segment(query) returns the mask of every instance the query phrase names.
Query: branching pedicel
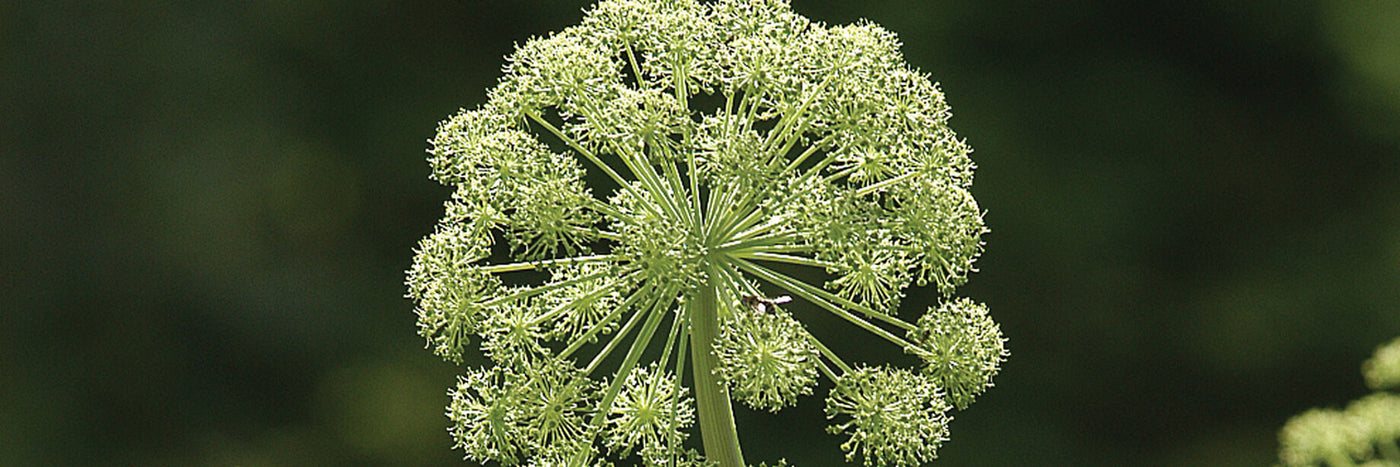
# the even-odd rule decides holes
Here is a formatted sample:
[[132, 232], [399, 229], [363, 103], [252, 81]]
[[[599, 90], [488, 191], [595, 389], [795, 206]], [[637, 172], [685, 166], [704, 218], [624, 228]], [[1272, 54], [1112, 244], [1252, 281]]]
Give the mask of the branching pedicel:
[[[486, 104], [443, 121], [430, 149], [433, 178], [456, 189], [439, 228], [421, 242], [407, 281], [419, 315], [419, 331], [436, 354], [459, 364], [473, 343], [494, 365], [467, 370], [451, 393], [451, 432], [469, 460], [532, 465], [596, 465], [610, 458], [653, 465], [744, 465], [731, 411], [731, 396], [756, 409], [775, 411], [812, 392], [820, 374], [836, 383], [825, 404], [833, 433], [844, 434], [847, 459], [882, 465], [914, 465], [932, 460], [947, 437], [948, 410], [964, 408], [989, 386], [1007, 354], [999, 328], [981, 304], [950, 296], [974, 269], [985, 227], [969, 189], [974, 169], [967, 146], [946, 126], [950, 110], [937, 86], [903, 61], [895, 35], [871, 23], [830, 27], [794, 14], [785, 0], [605, 0], [588, 11], [581, 25], [519, 45]], [[926, 361], [922, 371], [846, 363], [759, 286], [808, 304], [810, 313], [829, 313]], [[937, 286], [947, 300], [912, 323], [895, 317], [903, 290], [912, 283]], [[705, 455], [681, 447], [696, 420]], [[824, 274], [831, 279], [815, 286], [798, 277]], [[693, 374], [693, 388], [679, 377]]]

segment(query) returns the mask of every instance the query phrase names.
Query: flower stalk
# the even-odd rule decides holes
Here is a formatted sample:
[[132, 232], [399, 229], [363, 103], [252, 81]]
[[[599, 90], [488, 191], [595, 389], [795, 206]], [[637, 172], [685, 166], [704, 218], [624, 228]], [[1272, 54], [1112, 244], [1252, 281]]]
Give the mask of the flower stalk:
[[711, 350], [719, 331], [719, 310], [717, 294], [714, 285], [708, 285], [700, 290], [691, 308], [692, 351], [694, 358], [694, 379], [698, 417], [706, 456], [722, 466], [744, 466], [728, 389], [717, 376], [717, 361]]

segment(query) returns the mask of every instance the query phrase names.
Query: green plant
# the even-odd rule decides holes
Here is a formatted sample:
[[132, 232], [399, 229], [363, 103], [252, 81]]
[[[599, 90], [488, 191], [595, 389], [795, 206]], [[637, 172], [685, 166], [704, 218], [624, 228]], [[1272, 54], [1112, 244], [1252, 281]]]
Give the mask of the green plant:
[[1377, 466], [1400, 466], [1400, 420], [1400, 395], [1386, 391], [1400, 389], [1400, 337], [1378, 348], [1374, 356], [1363, 364], [1362, 372], [1373, 393], [1350, 403], [1345, 410], [1315, 408], [1291, 418], [1280, 431], [1280, 459], [1284, 465], [1296, 465], [1309, 466], [1323, 464], [1336, 467], [1358, 465]]
[[[989, 386], [1007, 354], [1001, 332], [984, 305], [950, 296], [974, 269], [986, 229], [969, 189], [974, 171], [967, 145], [948, 128], [949, 109], [939, 88], [904, 62], [895, 35], [869, 22], [831, 28], [791, 12], [786, 0], [604, 0], [589, 10], [581, 24], [518, 46], [486, 104], [443, 121], [429, 151], [433, 178], [456, 189], [440, 225], [421, 242], [407, 280], [427, 345], [446, 360], [462, 363], [473, 335], [490, 366], [467, 369], [450, 396], [451, 432], [469, 460], [532, 465], [597, 465], [609, 457], [657, 465], [743, 465], [730, 399], [773, 412], [812, 392], [820, 374], [835, 382], [825, 407], [850, 461], [860, 457], [866, 465], [913, 465], [932, 460], [946, 437], [950, 407], [964, 408]], [[923, 371], [846, 363], [782, 306], [788, 296], [810, 304], [804, 313], [830, 313], [923, 359]], [[937, 286], [946, 300], [911, 323], [894, 316], [909, 284]], [[684, 440], [697, 420], [705, 455], [684, 448]], [[824, 274], [830, 279], [816, 286], [802, 278]], [[681, 376], [692, 371], [693, 395]]]

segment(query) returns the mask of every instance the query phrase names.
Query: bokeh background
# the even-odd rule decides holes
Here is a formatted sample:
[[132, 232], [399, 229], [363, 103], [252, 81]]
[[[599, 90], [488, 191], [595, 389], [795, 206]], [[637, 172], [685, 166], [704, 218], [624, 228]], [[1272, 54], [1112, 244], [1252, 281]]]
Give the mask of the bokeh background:
[[[417, 240], [431, 230], [450, 191], [428, 180], [424, 151], [439, 119], [482, 102], [514, 44], [577, 22], [589, 0], [93, 1], [0, 2], [0, 465], [456, 465], [442, 412], [457, 369], [424, 351], [401, 280]], [[1267, 465], [1276, 459], [1276, 431], [1288, 417], [1312, 406], [1338, 406], [1365, 393], [1358, 367], [1374, 347], [1400, 334], [1400, 3], [1388, 1], [1159, 1], [795, 0], [798, 12], [837, 25], [866, 17], [900, 34], [909, 61], [941, 82], [980, 168], [974, 190], [992, 230], [979, 272], [959, 293], [988, 303], [1009, 339], [1012, 356], [990, 392], [956, 418], [938, 465]], [[820, 397], [775, 417], [739, 409], [746, 452], [753, 462], [786, 457], [800, 465], [837, 465], [839, 438], [823, 433]]]

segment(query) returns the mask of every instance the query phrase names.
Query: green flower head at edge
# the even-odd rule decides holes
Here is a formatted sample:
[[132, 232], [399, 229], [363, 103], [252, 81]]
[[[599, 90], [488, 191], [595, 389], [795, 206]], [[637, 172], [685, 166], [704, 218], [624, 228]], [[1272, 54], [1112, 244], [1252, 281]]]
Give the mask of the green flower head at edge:
[[[406, 283], [417, 308], [419, 333], [435, 354], [459, 365], [475, 354], [490, 359], [486, 367], [468, 368], [450, 394], [449, 431], [468, 460], [515, 465], [745, 465], [735, 432], [730, 395], [751, 407], [773, 411], [796, 404], [824, 376], [835, 383], [825, 405], [848, 459], [871, 465], [917, 465], [932, 460], [948, 436], [949, 410], [965, 408], [990, 385], [1007, 354], [999, 328], [981, 304], [953, 296], [982, 252], [983, 214], [970, 192], [974, 169], [968, 145], [947, 126], [951, 113], [938, 86], [904, 61], [896, 35], [869, 22], [833, 27], [794, 14], [786, 0], [605, 0], [587, 10], [581, 24], [518, 45], [486, 103], [445, 119], [429, 146], [432, 178], [454, 189], [440, 225], [419, 244]], [[802, 324], [815, 314], [828, 314], [925, 361], [922, 371], [847, 363], [825, 344], [848, 335], [815, 335]], [[913, 323], [896, 316], [908, 286], [935, 287], [945, 301]], [[684, 444], [697, 426], [704, 456]]]
[[1290, 418], [1279, 432], [1280, 459], [1284, 465], [1295, 466], [1324, 464], [1337, 466], [1354, 465], [1400, 466], [1400, 394], [1386, 390], [1400, 389], [1400, 338], [1378, 347], [1372, 358], [1362, 364], [1362, 373], [1368, 384], [1376, 392], [1351, 402], [1344, 410], [1315, 408]]

